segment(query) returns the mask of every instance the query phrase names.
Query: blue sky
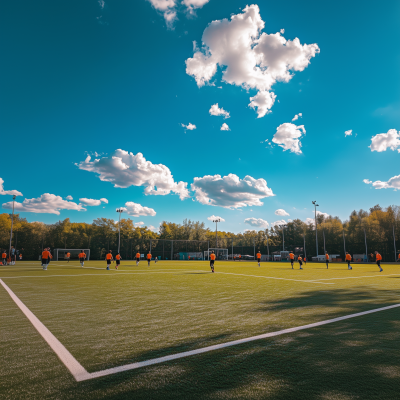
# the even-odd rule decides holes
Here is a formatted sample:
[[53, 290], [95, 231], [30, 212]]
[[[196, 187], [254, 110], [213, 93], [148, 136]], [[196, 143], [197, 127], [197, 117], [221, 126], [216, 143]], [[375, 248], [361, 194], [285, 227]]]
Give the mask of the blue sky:
[[[311, 200], [317, 200], [322, 212], [345, 219], [353, 209], [366, 209], [378, 203], [382, 206], [398, 204], [400, 131], [400, 2], [387, 0], [375, 4], [358, 1], [322, 2], [318, 1], [250, 2], [235, 0], [185, 0], [186, 4], [173, 0], [97, 1], [88, 0], [83, 2], [9, 1], [2, 4], [0, 27], [2, 61], [0, 65], [0, 129], [2, 141], [1, 198], [5, 212], [14, 189], [24, 195], [17, 198], [21, 215], [31, 221], [55, 222], [68, 217], [73, 221], [89, 222], [98, 217], [117, 218], [116, 207], [126, 207], [134, 221], [157, 227], [162, 220], [179, 222], [186, 218], [203, 221], [211, 228], [215, 225], [206, 219], [214, 214], [226, 220], [219, 228], [235, 232], [264, 227], [282, 219], [306, 219], [313, 216]], [[255, 40], [284, 40], [277, 50], [263, 49], [262, 79], [255, 84], [242, 71], [253, 68], [245, 60], [255, 54], [254, 41], [246, 51], [235, 52], [236, 44], [244, 33], [240, 25], [231, 25], [232, 18], [238, 20], [258, 9], [263, 26]], [[280, 81], [282, 74], [269, 87], [265, 86], [279, 57], [286, 57], [298, 70], [286, 66], [287, 82]], [[248, 107], [252, 98], [263, 92], [277, 96], [265, 115], [260, 117], [260, 109]], [[207, 61], [216, 64], [216, 73], [200, 88], [195, 77], [206, 76]], [[195, 51], [202, 55], [205, 64], [187, 72], [186, 61], [194, 58]], [[122, 169], [111, 158], [118, 148], [128, 153]], [[210, 107], [215, 104], [227, 111], [230, 117], [210, 115]], [[287, 49], [299, 38], [301, 55], [296, 58]], [[305, 52], [304, 44], [317, 46], [320, 52]], [[301, 132], [300, 147], [291, 135]], [[309, 65], [297, 66], [302, 55]], [[277, 209], [285, 210], [288, 216], [274, 214]], [[285, 135], [287, 141], [270, 142]], [[190, 123], [197, 127], [193, 130], [183, 128]], [[238, 179], [223, 179], [230, 174], [236, 175]], [[230, 130], [219, 130], [224, 122]], [[95, 203], [78, 199], [104, 200]], [[195, 187], [191, 186], [196, 177], [200, 179]], [[208, 41], [202, 46], [203, 32]], [[300, 112], [303, 117], [291, 121]], [[89, 153], [91, 160], [83, 164]], [[226, 37], [228, 45], [220, 42]]]

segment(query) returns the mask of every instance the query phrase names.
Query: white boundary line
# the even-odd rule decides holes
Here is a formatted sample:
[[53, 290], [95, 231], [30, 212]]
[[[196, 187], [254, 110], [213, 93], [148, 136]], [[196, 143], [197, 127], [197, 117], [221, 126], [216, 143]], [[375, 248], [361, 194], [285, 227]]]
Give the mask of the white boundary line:
[[335, 318], [305, 325], [250, 337], [193, 350], [162, 357], [134, 363], [90, 373], [78, 362], [58, 340], [39, 320], [19, 299], [4, 282], [0, 278], [0, 284], [3, 286], [10, 296], [36, 329], [46, 341], [78, 382], [105, 376], [161, 363], [221, 349], [259, 340], [321, 326], [349, 319], [374, 313], [400, 307], [400, 304], [397, 304]]
[[391, 276], [400, 276], [400, 274], [389, 274], [383, 275], [379, 274], [379, 271], [377, 271], [377, 275], [371, 276], [350, 276], [346, 277], [330, 278], [325, 278], [314, 280], [313, 281], [313, 282], [329, 280], [340, 280], [351, 279], [370, 278], [384, 277]]

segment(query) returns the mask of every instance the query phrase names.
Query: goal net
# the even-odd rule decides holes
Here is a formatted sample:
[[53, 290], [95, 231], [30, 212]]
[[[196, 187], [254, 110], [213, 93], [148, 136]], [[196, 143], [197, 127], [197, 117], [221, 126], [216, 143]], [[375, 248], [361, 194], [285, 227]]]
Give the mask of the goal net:
[[204, 258], [205, 260], [209, 260], [209, 255], [213, 252], [214, 252], [216, 256], [216, 260], [227, 260], [228, 258], [228, 249], [212, 248], [211, 247], [208, 251], [204, 251]]
[[67, 256], [67, 253], [70, 253], [70, 260], [77, 260], [79, 259], [78, 255], [80, 254], [82, 250], [86, 255], [87, 262], [90, 258], [90, 249], [65, 249], [55, 248], [53, 252], [53, 260], [56, 261], [65, 260]]
[[203, 258], [203, 253], [201, 252], [179, 252], [179, 260], [202, 260]]

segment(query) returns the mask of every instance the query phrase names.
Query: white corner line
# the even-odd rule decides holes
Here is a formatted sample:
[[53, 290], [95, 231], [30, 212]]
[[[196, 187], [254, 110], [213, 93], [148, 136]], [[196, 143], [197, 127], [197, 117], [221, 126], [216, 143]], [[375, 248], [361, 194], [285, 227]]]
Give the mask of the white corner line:
[[340, 317], [296, 327], [268, 333], [228, 342], [193, 350], [162, 357], [134, 363], [90, 373], [86, 371], [83, 367], [68, 351], [58, 340], [38, 319], [19, 299], [4, 282], [0, 278], [0, 283], [6, 290], [17, 305], [46, 341], [78, 382], [110, 375], [144, 367], [208, 352], [268, 338], [282, 335], [329, 324], [353, 318], [400, 307], [400, 304], [396, 304]]

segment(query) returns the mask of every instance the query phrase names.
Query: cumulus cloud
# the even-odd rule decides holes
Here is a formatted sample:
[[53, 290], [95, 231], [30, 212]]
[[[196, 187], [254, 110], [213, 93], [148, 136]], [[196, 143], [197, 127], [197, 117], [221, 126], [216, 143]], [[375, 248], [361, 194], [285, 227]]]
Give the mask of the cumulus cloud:
[[131, 202], [126, 202], [124, 207], [119, 208], [121, 209], [129, 215], [136, 217], [143, 216], [155, 216], [156, 214], [155, 210], [151, 208], [145, 207], [137, 203]]
[[65, 198], [68, 200], [73, 200], [73, 197], [70, 195], [69, 195]]
[[90, 155], [83, 161], [76, 165], [81, 169], [99, 174], [100, 180], [113, 183], [114, 187], [125, 188], [132, 186], [145, 186], [145, 195], [166, 195], [172, 192], [179, 195], [181, 200], [190, 197], [186, 182], [175, 182], [169, 168], [162, 164], [153, 164], [145, 159], [142, 153], [133, 154], [117, 148], [110, 156], [96, 159], [92, 161]]
[[210, 23], [203, 33], [202, 37], [203, 49], [196, 48], [193, 57], [186, 60], [186, 70], [187, 74], [194, 77], [199, 87], [209, 84], [219, 66], [222, 70], [222, 81], [248, 89], [255, 89], [259, 92], [250, 99], [250, 107], [257, 109], [258, 117], [263, 117], [273, 105], [276, 97], [270, 90], [277, 81], [289, 82], [293, 76], [293, 71], [302, 71], [309, 65], [311, 60], [320, 50], [317, 44], [302, 45], [299, 39], [287, 40], [282, 36], [283, 31], [271, 34], [262, 32], [265, 25], [260, 15], [260, 11], [258, 5], [251, 5], [245, 7], [241, 14], [232, 15], [230, 19], [217, 20]]
[[306, 218], [305, 223], [309, 225], [313, 225], [314, 227], [315, 223], [315, 219], [313, 218]]
[[302, 113], [298, 113], [300, 114], [295, 115], [293, 119], [291, 120], [294, 121], [295, 121], [302, 117]]
[[264, 204], [260, 200], [267, 197], [274, 196], [272, 190], [267, 186], [267, 182], [263, 179], [255, 179], [250, 176], [245, 176], [244, 179], [239, 179], [238, 175], [232, 174], [222, 177], [219, 175], [207, 175], [203, 177], [195, 177], [194, 181], [191, 185], [191, 189], [195, 192], [196, 199], [202, 204], [214, 206], [218, 206], [231, 209], [248, 206], [260, 206]]
[[288, 223], [284, 220], [280, 220], [276, 221], [272, 223], [271, 222], [271, 227], [275, 227], [278, 226], [279, 228], [279, 225], [285, 225]]
[[389, 148], [394, 151], [396, 148], [399, 153], [400, 151], [400, 131], [397, 133], [396, 129], [391, 129], [386, 133], [378, 134], [372, 137], [370, 147], [372, 151], [382, 152], [387, 150]]
[[328, 213], [324, 213], [319, 211], [316, 212], [317, 215], [321, 215], [325, 218], [328, 218], [330, 215]]
[[225, 123], [223, 123], [220, 129], [222, 131], [230, 131], [230, 130], [229, 126]]
[[281, 209], [278, 209], [275, 211], [275, 215], [284, 216], [289, 216], [289, 212], [288, 214], [285, 210]]
[[[15, 202], [15, 210], [22, 212], [45, 213], [60, 215], [60, 210], [67, 210], [86, 211], [86, 209], [80, 204], [64, 200], [61, 196], [57, 196], [53, 194], [46, 193], [37, 198], [26, 199], [21, 203]], [[6, 209], [12, 209], [12, 201], [5, 203], [1, 206]]]
[[186, 129], [184, 130], [193, 130], [197, 129], [196, 125], [190, 123], [187, 125], [182, 124], [180, 125]]
[[0, 179], [0, 195], [9, 195], [22, 196], [24, 195], [20, 192], [16, 190], [7, 190], [9, 191], [4, 190], [4, 181], [1, 177]]
[[225, 222], [225, 218], [224, 220], [223, 218], [218, 216], [213, 215], [209, 217], [208, 216], [207, 220], [212, 221], [219, 219], [221, 222]]
[[400, 190], [400, 175], [391, 178], [387, 181], [381, 181], [379, 180], [374, 182], [364, 178], [363, 182], [367, 184], [372, 184], [372, 186], [376, 189], [391, 189]]
[[352, 130], [348, 130], [346, 131], [345, 132], [345, 137], [352, 135]]
[[108, 200], [104, 198], [100, 199], [100, 200], [85, 198], [80, 198], [79, 201], [85, 206], [99, 206], [103, 202], [107, 204], [108, 202]]
[[223, 116], [226, 120], [226, 118], [230, 118], [230, 113], [223, 109], [224, 108], [219, 108], [218, 103], [212, 105], [209, 111], [210, 115], [215, 116]]
[[139, 222], [134, 223], [135, 226], [138, 227], [145, 225], [143, 224], [145, 223], [141, 221]]
[[105, 6], [105, 1], [103, 0], [98, 0], [98, 3], [101, 9], [103, 10]]
[[260, 218], [246, 218], [244, 221], [245, 223], [255, 227], [268, 227], [269, 225], [269, 223], [267, 221]]
[[272, 142], [277, 144], [284, 149], [284, 151], [288, 150], [296, 154], [302, 154], [301, 148], [301, 144], [300, 140], [303, 134], [307, 133], [303, 125], [297, 126], [291, 123], [282, 123], [277, 129], [277, 131], [273, 137]]

